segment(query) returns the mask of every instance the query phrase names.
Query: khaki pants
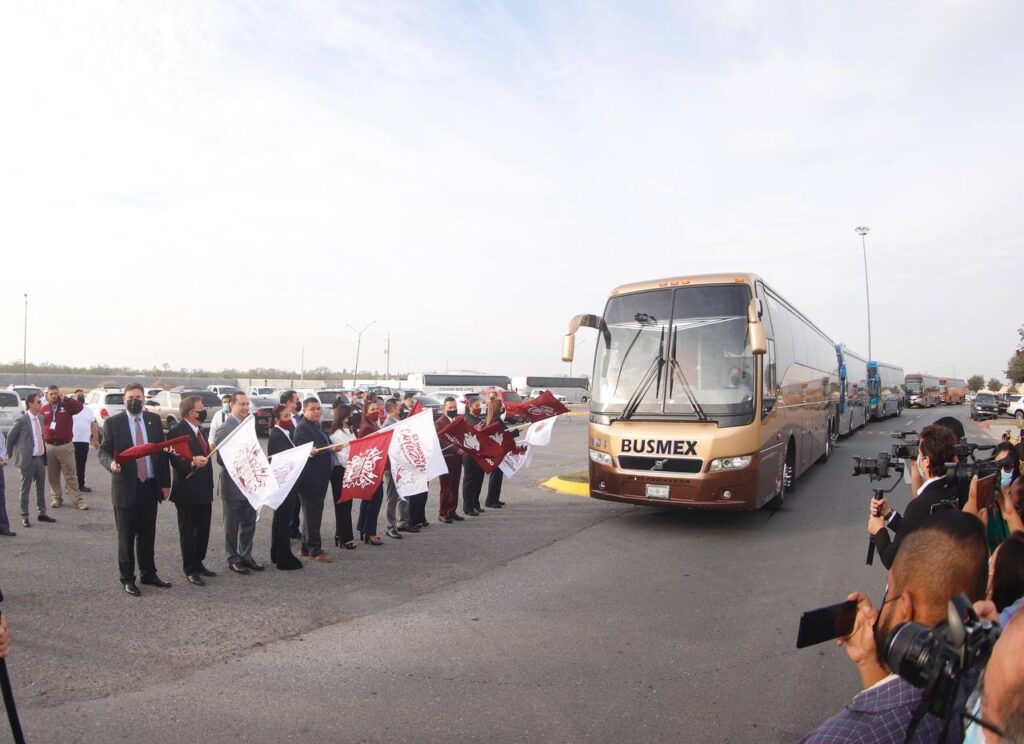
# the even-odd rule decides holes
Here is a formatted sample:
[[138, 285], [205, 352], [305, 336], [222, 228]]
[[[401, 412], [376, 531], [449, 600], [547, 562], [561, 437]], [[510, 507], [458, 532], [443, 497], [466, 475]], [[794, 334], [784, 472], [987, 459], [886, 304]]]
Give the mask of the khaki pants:
[[73, 444], [71, 442], [61, 445], [46, 444], [47, 462], [47, 476], [50, 487], [52, 505], [59, 506], [63, 501], [63, 490], [61, 486], [61, 474], [63, 474], [69, 499], [76, 507], [83, 502], [77, 483], [76, 461]]

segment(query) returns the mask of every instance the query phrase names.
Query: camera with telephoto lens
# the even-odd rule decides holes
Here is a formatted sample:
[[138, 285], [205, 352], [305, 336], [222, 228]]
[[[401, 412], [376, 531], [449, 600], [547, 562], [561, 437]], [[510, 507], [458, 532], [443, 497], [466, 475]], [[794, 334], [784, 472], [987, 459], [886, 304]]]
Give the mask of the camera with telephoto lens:
[[999, 473], [1001, 465], [992, 460], [946, 463], [946, 473], [945, 478], [959, 488], [967, 488], [975, 475], [980, 479]]
[[892, 630], [885, 642], [885, 659], [889, 669], [911, 684], [925, 690], [922, 705], [926, 712], [946, 720], [952, 715], [963, 676], [971, 668], [984, 667], [1001, 632], [999, 625], [978, 618], [967, 595], [961, 593], [949, 602], [947, 622], [933, 628], [914, 622], [902, 623]]
[[904, 463], [892, 457], [889, 453], [881, 452], [874, 458], [869, 458], [854, 456], [854, 476], [869, 475], [871, 480], [884, 480], [891, 476], [890, 470], [898, 474], [902, 474], [904, 469]]

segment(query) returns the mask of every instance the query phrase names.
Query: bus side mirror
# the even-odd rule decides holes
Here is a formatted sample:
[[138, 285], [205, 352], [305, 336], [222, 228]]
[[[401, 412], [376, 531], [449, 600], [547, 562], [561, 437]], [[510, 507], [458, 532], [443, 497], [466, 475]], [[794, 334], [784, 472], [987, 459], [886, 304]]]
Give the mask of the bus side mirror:
[[566, 334], [563, 339], [561, 357], [563, 362], [572, 362], [574, 358], [575, 336], [574, 334]]
[[767, 353], [767, 343], [763, 321], [757, 320], [752, 322], [748, 323], [748, 332], [752, 354], [757, 355], [763, 355]]
[[777, 398], [773, 397], [763, 397], [762, 402], [763, 414], [765, 415], [773, 410], [777, 402]]

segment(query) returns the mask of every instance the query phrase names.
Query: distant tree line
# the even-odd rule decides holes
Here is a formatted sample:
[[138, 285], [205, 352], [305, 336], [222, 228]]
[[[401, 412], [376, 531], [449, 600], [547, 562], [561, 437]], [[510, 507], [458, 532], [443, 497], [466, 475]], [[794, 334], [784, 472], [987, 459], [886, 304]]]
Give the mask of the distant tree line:
[[[53, 374], [120, 375], [156, 377], [163, 375], [207, 377], [269, 379], [297, 379], [303, 376], [300, 372], [292, 370], [262, 367], [246, 369], [227, 368], [220, 370], [210, 370], [203, 368], [172, 368], [166, 363], [158, 367], [146, 368], [136, 368], [125, 366], [113, 366], [100, 364], [88, 366], [78, 366], [59, 364], [49, 362], [24, 364], [18, 360], [13, 362], [0, 363], [0, 372], [9, 373], [21, 373], [24, 369], [27, 373], [40, 375]], [[382, 377], [378, 370], [363, 370], [354, 374], [347, 369], [331, 370], [325, 366], [305, 370], [304, 376], [311, 379], [342, 379], [347, 377], [376, 378]], [[407, 377], [407, 373], [396, 373], [392, 375], [397, 378]]]

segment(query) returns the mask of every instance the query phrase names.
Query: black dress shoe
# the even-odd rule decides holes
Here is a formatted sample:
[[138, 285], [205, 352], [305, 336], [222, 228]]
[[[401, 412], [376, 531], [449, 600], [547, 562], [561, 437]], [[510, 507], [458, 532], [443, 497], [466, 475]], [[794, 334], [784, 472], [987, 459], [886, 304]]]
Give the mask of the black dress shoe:
[[498, 509], [502, 508], [502, 504], [498, 503], [488, 503], [485, 505], [489, 508]]
[[217, 573], [210, 570], [202, 564], [198, 572], [201, 576], [208, 577], [216, 577]]
[[142, 593], [138, 587], [134, 582], [125, 582], [123, 586], [126, 593], [134, 597], [140, 597]]
[[450, 514], [450, 519], [455, 521], [458, 522], [465, 521], [463, 516], [461, 516], [457, 514], [452, 514], [451, 516]]
[[497, 506], [502, 507], [507, 503], [500, 500], [499, 500], [496, 502]]
[[453, 518], [446, 516], [442, 516], [444, 517], [439, 517], [439, 521], [443, 522], [441, 523], [451, 524], [454, 522]]
[[397, 529], [393, 528], [389, 528], [385, 531], [387, 536], [395, 539], [400, 539], [403, 537], [399, 533]]
[[480, 511], [476, 510], [477, 509], [473, 509], [468, 511], [464, 511], [465, 516], [466, 515], [475, 517], [480, 515]]
[[0, 536], [9, 536], [11, 537], [16, 536], [16, 532], [8, 530], [3, 530], [5, 531], [0, 531]]
[[417, 533], [421, 530], [417, 527], [413, 526], [404, 526], [402, 527], [398, 527], [397, 530], [399, 532], [413, 533]]
[[239, 563], [229, 563], [229, 568], [234, 572], [240, 574], [249, 574], [249, 569], [245, 566]]
[[187, 577], [187, 581], [191, 584], [198, 586], [205, 586], [205, 583], [202, 578], [199, 574], [189, 574]]
[[55, 519], [45, 514], [40, 514], [36, 517], [38, 522], [51, 523], [55, 523], [56, 521]]
[[173, 585], [169, 582], [161, 579], [158, 575], [154, 574], [154, 575], [142, 578], [141, 584], [155, 586], [159, 588], [169, 588]]
[[250, 569], [256, 571], [263, 571], [265, 567], [261, 564], [253, 560], [254, 561], [248, 561], [243, 564]]

